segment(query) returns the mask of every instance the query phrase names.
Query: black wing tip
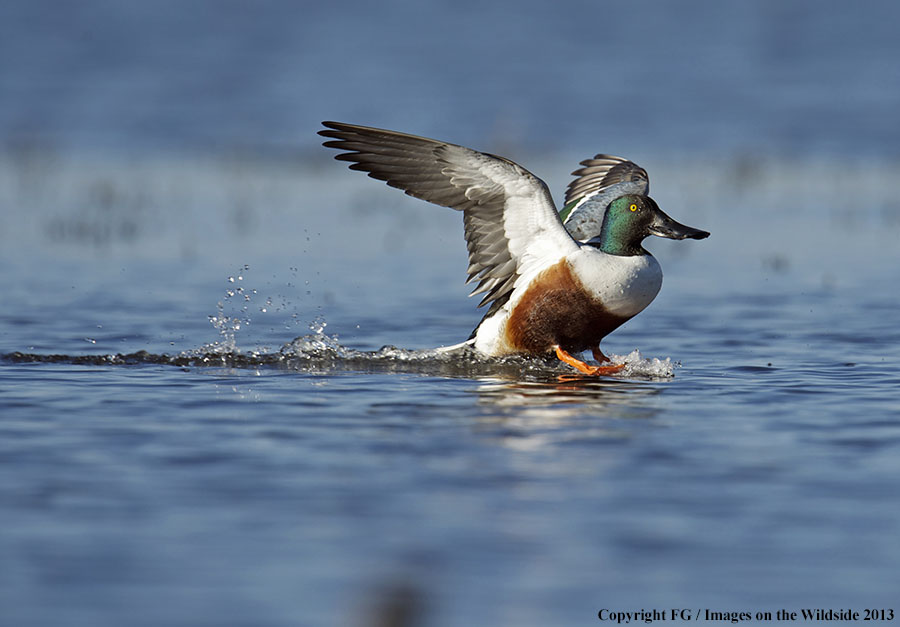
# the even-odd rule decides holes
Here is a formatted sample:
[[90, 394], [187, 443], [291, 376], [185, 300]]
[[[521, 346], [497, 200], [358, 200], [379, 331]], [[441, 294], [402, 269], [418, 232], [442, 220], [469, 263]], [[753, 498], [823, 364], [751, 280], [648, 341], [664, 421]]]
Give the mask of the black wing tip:
[[[321, 124], [327, 128], [318, 131], [317, 134], [328, 139], [321, 144], [325, 147], [342, 150], [347, 150], [346, 144], [359, 137], [362, 131], [368, 130], [368, 128], [347, 123], [332, 121], [323, 121]], [[348, 154], [358, 154], [359, 150], [354, 152], [341, 154], [334, 157], [340, 159]]]
[[401, 135], [407, 135], [400, 132], [378, 127], [327, 120], [320, 122], [327, 130], [320, 130], [317, 134], [328, 136], [327, 133], [339, 132], [361, 134], [378, 134]]
[[[317, 131], [317, 135], [331, 139], [344, 140], [348, 138], [348, 133], [354, 133], [358, 132], [359, 127], [346, 123], [331, 121], [323, 121], [322, 125], [327, 128]], [[322, 144], [327, 146], [332, 142]], [[337, 146], [328, 146], [332, 148]]]
[[323, 121], [322, 125], [327, 128], [318, 131], [317, 134], [323, 137], [341, 140], [347, 140], [349, 134], [358, 135], [360, 132], [370, 130], [378, 130], [362, 126], [342, 122], [332, 121]]
[[322, 143], [327, 147], [341, 148], [341, 143], [348, 142], [360, 141], [364, 143], [373, 141], [377, 142], [402, 143], [416, 142], [423, 143], [445, 143], [434, 140], [387, 129], [333, 121], [323, 121], [322, 125], [327, 128], [318, 131], [317, 135], [339, 141]]
[[[347, 123], [327, 120], [320, 123], [326, 127], [331, 129], [342, 130], [348, 130], [354, 128], [354, 125]], [[327, 131], [319, 131], [322, 133]]]

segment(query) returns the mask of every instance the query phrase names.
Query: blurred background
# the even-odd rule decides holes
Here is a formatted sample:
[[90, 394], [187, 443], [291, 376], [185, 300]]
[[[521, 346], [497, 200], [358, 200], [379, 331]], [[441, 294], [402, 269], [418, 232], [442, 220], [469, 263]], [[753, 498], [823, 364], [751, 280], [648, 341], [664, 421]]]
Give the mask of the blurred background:
[[[226, 278], [245, 265], [265, 272], [301, 319], [328, 312], [339, 321], [332, 280], [359, 271], [359, 262], [379, 257], [379, 272], [357, 282], [343, 304], [358, 309], [397, 283], [378, 279], [408, 272], [410, 257], [429, 255], [436, 261], [418, 272], [468, 307], [460, 279], [465, 256], [457, 215], [416, 204], [335, 164], [315, 133], [321, 120], [333, 119], [402, 130], [498, 153], [518, 161], [546, 180], [559, 200], [577, 162], [600, 151], [630, 157], [651, 172], [651, 192], [671, 215], [714, 233], [705, 249], [721, 270], [758, 282], [790, 274], [791, 283], [820, 286], [852, 281], [857, 272], [832, 253], [838, 245], [854, 256], [890, 249], [899, 234], [900, 42], [895, 32], [900, 10], [894, 2], [870, 2], [862, 9], [838, 1], [680, 2], [347, 2], [118, 1], [4, 2], [0, 8], [0, 259], [19, 286], [52, 285], [60, 269], [128, 286], [147, 285], [149, 277], [183, 277], [149, 299], [172, 298], [170, 310], [203, 302], [183, 323], [212, 312]], [[687, 256], [696, 248], [655, 241], [656, 250]], [[194, 330], [203, 341], [216, 336], [206, 322]], [[455, 341], [463, 331], [453, 328], [441, 342]], [[401, 293], [397, 307], [410, 306]]]
[[855, 9], [837, 1], [765, 1], [730, 4], [693, 0], [682, 2], [520, 2], [308, 2], [164, 1], [151, 3], [88, 0], [84, 2], [5, 2], [2, 9], [2, 102], [0, 132], [9, 149], [33, 147], [78, 153], [85, 150], [145, 155], [149, 152], [244, 153], [287, 156], [319, 154], [313, 134], [322, 119], [350, 120], [454, 139], [459, 143], [542, 152], [571, 150], [589, 154], [599, 149], [648, 155], [742, 154], [785, 157], [825, 154], [855, 158], [897, 157], [900, 144], [896, 23], [900, 9], [886, 0]]

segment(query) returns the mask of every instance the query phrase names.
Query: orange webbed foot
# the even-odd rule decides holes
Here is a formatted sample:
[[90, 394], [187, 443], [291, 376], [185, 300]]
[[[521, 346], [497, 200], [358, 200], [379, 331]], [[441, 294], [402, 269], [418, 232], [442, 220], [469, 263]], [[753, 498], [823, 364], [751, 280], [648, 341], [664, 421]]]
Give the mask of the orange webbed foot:
[[[625, 368], [624, 364], [620, 364], [604, 366], [605, 365], [592, 366], [574, 357], [558, 346], [554, 349], [557, 356], [560, 360], [573, 367], [585, 374], [592, 375], [607, 375], [616, 373]], [[603, 358], [602, 361], [610, 361], [598, 349], [593, 350], [596, 359], [598, 353]]]

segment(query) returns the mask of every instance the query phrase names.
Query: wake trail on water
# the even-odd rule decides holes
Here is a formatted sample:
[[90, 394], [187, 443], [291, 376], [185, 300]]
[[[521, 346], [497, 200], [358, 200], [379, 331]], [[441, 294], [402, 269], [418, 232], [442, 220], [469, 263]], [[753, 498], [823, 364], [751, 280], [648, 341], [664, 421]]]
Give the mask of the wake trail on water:
[[[392, 372], [455, 377], [474, 377], [497, 376], [516, 378], [540, 378], [564, 376], [596, 380], [598, 378], [579, 374], [553, 357], [520, 356], [486, 357], [466, 347], [455, 351], [427, 350], [412, 350], [388, 346], [372, 351], [358, 350], [342, 345], [335, 336], [330, 336], [320, 330], [294, 339], [276, 351], [260, 350], [243, 351], [225, 343], [216, 343], [176, 354], [156, 354], [144, 350], [131, 353], [73, 355], [14, 352], [4, 355], [2, 359], [16, 363], [58, 363], [79, 365], [123, 366], [146, 365], [166, 365], [184, 368], [222, 368], [245, 369], [273, 368], [323, 374], [341, 372]], [[678, 364], [670, 359], [644, 358], [637, 349], [626, 355], [610, 355], [611, 362], [624, 364], [626, 368], [608, 378], [619, 379], [671, 379]]]
[[[678, 364], [670, 359], [644, 358], [637, 349], [626, 355], [610, 355], [611, 362], [625, 366], [619, 373], [602, 377], [582, 375], [552, 356], [525, 356], [487, 357], [464, 345], [423, 350], [410, 350], [388, 345], [374, 351], [358, 350], [342, 345], [337, 336], [326, 334], [327, 321], [320, 314], [307, 324], [309, 333], [295, 338], [275, 351], [268, 348], [241, 350], [237, 341], [239, 332], [253, 323], [252, 307], [264, 314], [271, 309], [286, 311], [292, 307], [283, 297], [267, 297], [262, 305], [254, 302], [261, 297], [258, 290], [244, 284], [250, 265], [244, 265], [226, 279], [226, 289], [215, 314], [209, 316], [209, 321], [219, 334], [219, 339], [198, 348], [173, 354], [153, 353], [144, 350], [128, 353], [72, 355], [15, 352], [0, 356], [4, 360], [16, 363], [48, 363], [107, 366], [165, 365], [183, 368], [282, 369], [321, 374], [341, 372], [392, 372], [455, 377], [501, 377], [511, 379], [542, 379], [562, 377], [572, 380], [634, 379], [655, 380], [671, 379]], [[303, 324], [294, 312], [292, 324]]]

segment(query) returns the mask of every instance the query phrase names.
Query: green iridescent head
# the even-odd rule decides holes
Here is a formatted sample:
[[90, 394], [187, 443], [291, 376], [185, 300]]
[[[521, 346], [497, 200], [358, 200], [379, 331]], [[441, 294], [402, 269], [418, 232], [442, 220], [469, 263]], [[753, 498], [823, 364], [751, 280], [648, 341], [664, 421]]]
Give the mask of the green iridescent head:
[[655, 201], [648, 196], [638, 195], [624, 195], [612, 201], [606, 209], [600, 235], [590, 242], [605, 252], [613, 255], [628, 256], [647, 254], [642, 245], [643, 240], [651, 235], [673, 239], [702, 239], [709, 236], [708, 232], [693, 228], [676, 222], [661, 210]]

